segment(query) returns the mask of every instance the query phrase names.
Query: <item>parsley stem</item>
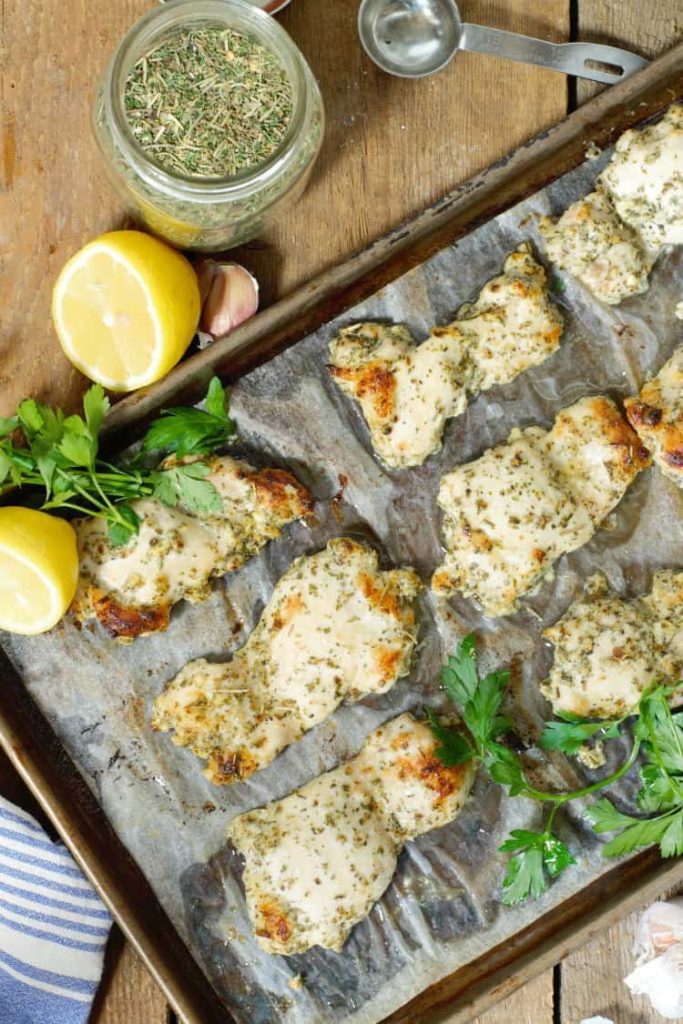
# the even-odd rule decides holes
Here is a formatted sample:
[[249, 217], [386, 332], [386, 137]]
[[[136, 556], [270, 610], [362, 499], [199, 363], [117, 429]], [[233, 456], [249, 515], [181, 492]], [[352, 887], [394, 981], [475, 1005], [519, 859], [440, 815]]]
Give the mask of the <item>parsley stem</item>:
[[546, 823], [545, 835], [550, 836], [552, 832], [552, 828], [555, 816], [561, 805], [560, 802], [556, 802], [553, 807], [552, 807]]
[[577, 790], [559, 794], [547, 793], [527, 786], [523, 795], [535, 800], [554, 803], [556, 807], [550, 817], [554, 816], [554, 811], [561, 805], [570, 801], [584, 797], [610, 786], [628, 772], [635, 762], [640, 751], [641, 739], [635, 739], [628, 758], [613, 774], [590, 785]]
[[70, 488], [74, 490], [89, 503], [102, 510], [106, 509], [106, 505], [102, 504], [98, 499], [84, 488], [79, 485], [72, 475], [58, 468], [56, 471], [62, 479], [66, 481]]
[[59, 508], [66, 508], [84, 515], [96, 518], [109, 519], [109, 514], [105, 511], [95, 511], [70, 502], [62, 502]]

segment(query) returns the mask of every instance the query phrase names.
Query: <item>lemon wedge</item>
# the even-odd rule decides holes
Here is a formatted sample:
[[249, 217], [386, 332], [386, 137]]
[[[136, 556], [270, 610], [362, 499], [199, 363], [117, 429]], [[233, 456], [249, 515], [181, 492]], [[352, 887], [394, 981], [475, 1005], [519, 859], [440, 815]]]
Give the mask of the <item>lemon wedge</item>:
[[144, 232], [123, 230], [102, 235], [82, 248], [64, 267], [54, 287], [52, 306], [53, 321], [64, 352], [74, 365], [90, 379], [113, 391], [131, 391], [152, 383], [168, 373], [185, 352], [197, 328], [201, 304], [197, 277], [190, 263], [178, 251]]
[[75, 594], [79, 573], [79, 563], [75, 531], [68, 522], [42, 512], [20, 507], [0, 507], [0, 629], [18, 633], [32, 635], [50, 630], [66, 612]]

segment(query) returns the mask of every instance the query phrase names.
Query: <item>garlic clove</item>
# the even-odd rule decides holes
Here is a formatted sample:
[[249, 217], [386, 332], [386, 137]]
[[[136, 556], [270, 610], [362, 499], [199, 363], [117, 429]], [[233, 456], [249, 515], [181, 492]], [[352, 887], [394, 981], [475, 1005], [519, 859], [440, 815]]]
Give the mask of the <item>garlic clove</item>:
[[205, 303], [212, 285], [217, 273], [219, 265], [217, 261], [210, 259], [202, 259], [194, 263], [194, 268], [197, 275], [200, 292], [201, 304]]
[[258, 281], [243, 267], [234, 263], [220, 263], [210, 260], [204, 260], [195, 266], [204, 300], [199, 328], [200, 336], [204, 334], [215, 340], [228, 334], [255, 314], [258, 308], [259, 290]]
[[675, 943], [669, 947], [664, 954], [639, 966], [628, 976], [624, 979], [626, 984], [634, 995], [647, 995], [653, 1008], [666, 1019], [679, 1019], [683, 1014], [683, 944]]
[[664, 953], [673, 943], [683, 943], [683, 899], [679, 898], [668, 901], [657, 901], [646, 910], [640, 919], [635, 942], [635, 951], [638, 956], [637, 963], [641, 964], [652, 957]]

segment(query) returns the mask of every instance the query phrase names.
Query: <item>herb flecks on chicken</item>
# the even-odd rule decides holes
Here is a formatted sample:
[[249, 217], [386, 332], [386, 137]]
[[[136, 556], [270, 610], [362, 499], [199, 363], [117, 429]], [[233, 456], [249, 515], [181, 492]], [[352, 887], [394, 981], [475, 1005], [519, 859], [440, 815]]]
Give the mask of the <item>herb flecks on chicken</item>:
[[228, 829], [228, 836], [245, 859], [244, 884], [249, 912], [260, 946], [271, 954], [293, 955], [316, 945], [340, 951], [353, 926], [365, 918], [390, 884], [402, 846], [423, 833], [448, 824], [458, 815], [469, 793], [474, 773], [472, 764], [445, 767], [435, 755], [436, 742], [428, 726], [405, 713], [372, 732], [357, 756], [282, 799], [234, 818]]
[[447, 596], [456, 591], [475, 598], [489, 617], [508, 615], [516, 609], [519, 598], [537, 585], [561, 555], [584, 545], [619, 501], [640, 470], [648, 466], [651, 458], [612, 400], [603, 396], [586, 397], [558, 413], [550, 431], [539, 427], [515, 428], [506, 442], [486, 451], [481, 457], [442, 476], [437, 501], [445, 513], [443, 527], [446, 556], [431, 580], [436, 593]]
[[370, 431], [373, 448], [387, 467], [400, 468], [418, 465], [440, 448], [446, 420], [464, 413], [469, 396], [511, 381], [526, 370], [543, 362], [559, 347], [563, 319], [549, 300], [545, 270], [533, 257], [529, 243], [523, 243], [506, 258], [503, 273], [485, 284], [475, 302], [461, 306], [453, 323], [433, 329], [429, 338], [418, 346], [406, 326], [364, 322], [342, 329], [330, 346], [330, 372], [342, 390], [358, 401]]
[[256, 469], [245, 462], [226, 456], [189, 462], [203, 469], [202, 482], [212, 487], [217, 499], [208, 511], [181, 500], [175, 505], [165, 504], [155, 496], [130, 503], [139, 528], [124, 545], [113, 545], [105, 522], [95, 517], [76, 521], [80, 562], [80, 583], [71, 609], [78, 620], [96, 617], [112, 634], [127, 639], [167, 628], [172, 607], [182, 599], [197, 603], [209, 596], [211, 579], [236, 570], [271, 540], [275, 539], [287, 523], [311, 513], [313, 505], [310, 495], [291, 473], [277, 468]]
[[226, 664], [214, 663], [201, 659], [190, 662], [155, 701], [152, 723], [155, 729], [174, 730], [174, 743], [188, 747], [199, 757], [209, 760], [205, 775], [217, 785], [243, 779], [269, 764], [283, 749], [330, 715], [343, 700], [354, 702], [368, 695], [383, 693], [408, 672], [416, 638], [415, 599], [422, 585], [412, 569], [380, 570], [376, 553], [365, 545], [344, 537], [331, 540], [323, 551], [297, 558], [278, 582], [257, 626], [245, 644]]

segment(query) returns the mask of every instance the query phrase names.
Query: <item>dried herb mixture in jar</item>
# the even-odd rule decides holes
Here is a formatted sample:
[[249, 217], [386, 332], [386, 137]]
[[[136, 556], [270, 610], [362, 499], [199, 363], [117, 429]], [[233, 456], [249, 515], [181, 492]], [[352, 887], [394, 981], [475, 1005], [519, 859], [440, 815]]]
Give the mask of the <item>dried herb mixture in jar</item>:
[[217, 25], [207, 25], [180, 31], [137, 61], [124, 84], [124, 104], [126, 117], [135, 138], [146, 154], [169, 173], [198, 178], [221, 178], [231, 176], [263, 164], [284, 139], [293, 115], [293, 92], [286, 71], [276, 56], [250, 35]]

